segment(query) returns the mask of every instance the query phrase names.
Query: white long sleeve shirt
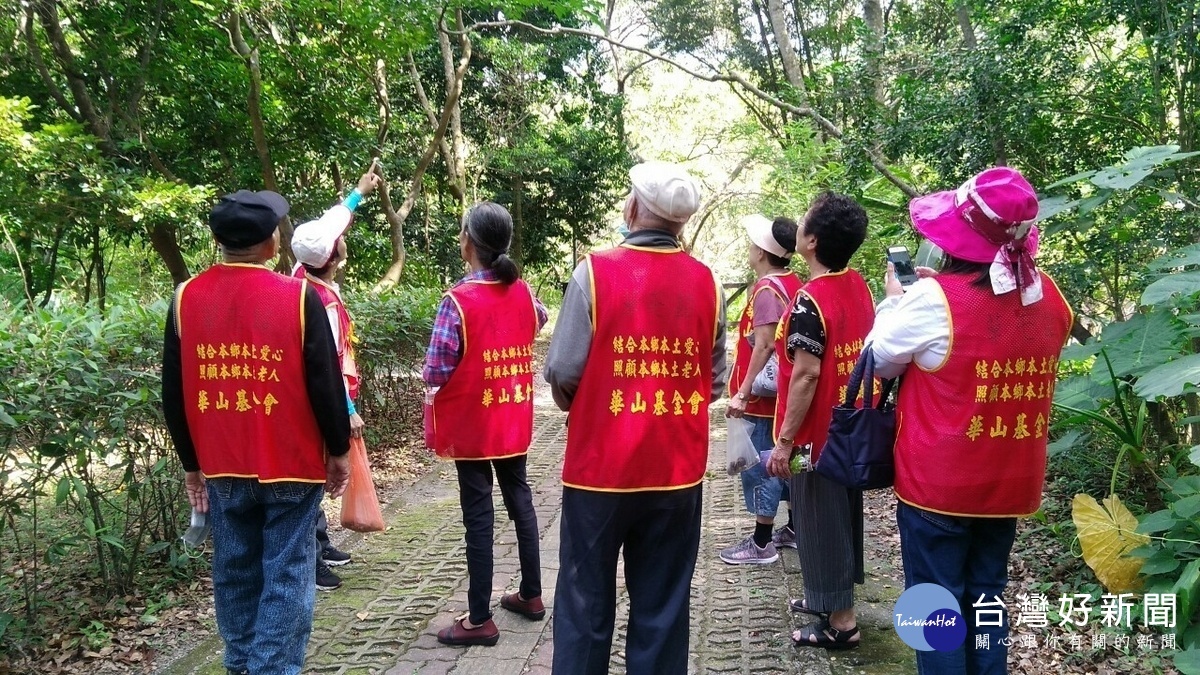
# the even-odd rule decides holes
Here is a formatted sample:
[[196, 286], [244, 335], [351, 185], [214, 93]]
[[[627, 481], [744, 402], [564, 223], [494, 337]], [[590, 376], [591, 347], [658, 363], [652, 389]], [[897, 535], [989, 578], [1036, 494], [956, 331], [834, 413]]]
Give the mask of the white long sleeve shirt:
[[910, 363], [914, 362], [923, 369], [935, 369], [945, 362], [950, 348], [951, 326], [948, 304], [940, 285], [932, 279], [919, 280], [910, 286], [904, 295], [885, 298], [877, 307], [875, 323], [866, 340], [871, 346], [875, 362], [875, 373], [877, 377], [892, 378], [901, 375]]

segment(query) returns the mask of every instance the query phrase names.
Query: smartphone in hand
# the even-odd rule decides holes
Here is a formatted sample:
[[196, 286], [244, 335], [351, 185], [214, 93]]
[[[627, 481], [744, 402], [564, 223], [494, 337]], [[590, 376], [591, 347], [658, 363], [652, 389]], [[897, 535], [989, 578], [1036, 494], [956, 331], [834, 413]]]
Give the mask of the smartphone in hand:
[[902, 286], [906, 287], [918, 280], [918, 276], [906, 247], [902, 246], [889, 247], [887, 254], [887, 260], [893, 264], [895, 273]]

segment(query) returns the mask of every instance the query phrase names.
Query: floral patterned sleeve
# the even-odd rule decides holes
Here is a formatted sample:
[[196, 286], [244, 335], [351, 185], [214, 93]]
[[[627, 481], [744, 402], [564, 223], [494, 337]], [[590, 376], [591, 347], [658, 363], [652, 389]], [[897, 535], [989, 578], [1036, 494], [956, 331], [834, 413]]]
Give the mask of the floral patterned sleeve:
[[826, 344], [826, 335], [819, 309], [807, 294], [800, 292], [792, 309], [789, 330], [787, 337], [787, 348], [790, 354], [800, 350], [819, 358], [823, 356]]

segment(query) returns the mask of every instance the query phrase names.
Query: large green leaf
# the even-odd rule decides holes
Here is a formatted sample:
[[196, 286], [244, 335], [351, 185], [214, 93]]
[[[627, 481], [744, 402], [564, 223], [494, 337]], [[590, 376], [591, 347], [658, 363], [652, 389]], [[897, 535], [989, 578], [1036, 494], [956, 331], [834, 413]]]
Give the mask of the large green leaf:
[[[1054, 395], [1054, 404], [1091, 411], [1097, 409], [1097, 398], [1104, 396], [1105, 392], [1104, 388], [1092, 380], [1090, 376], [1083, 375], [1072, 377], [1057, 384]], [[1111, 397], [1111, 388], [1107, 392]]]
[[1183, 675], [1200, 675], [1200, 649], [1190, 649], [1176, 653], [1174, 657], [1174, 664], [1177, 670]]
[[1200, 265], [1200, 244], [1193, 244], [1193, 245], [1171, 251], [1163, 255], [1151, 262], [1147, 267], [1152, 270], [1161, 271], [1177, 268]]
[[1047, 456], [1052, 458], [1063, 452], [1084, 444], [1090, 439], [1090, 435], [1078, 429], [1071, 429], [1057, 439], [1048, 443], [1047, 448]]
[[1064, 347], [1060, 355], [1060, 360], [1065, 361], [1079, 361], [1089, 358], [1098, 354], [1103, 345], [1095, 341], [1085, 344], [1071, 344]]
[[1108, 167], [1099, 171], [1091, 178], [1091, 182], [1098, 187], [1116, 190], [1127, 190], [1135, 186], [1155, 171], [1155, 166], [1133, 165], [1128, 165], [1120, 167]]
[[[1067, 185], [1070, 185], [1089, 178], [1096, 174], [1096, 170], [1087, 170], [1059, 180], [1042, 188], [1045, 190], [1050, 190]], [[1041, 201], [1041, 204], [1046, 204], [1046, 202], [1056, 198], [1052, 197]]]
[[[1101, 335], [1100, 343], [1109, 359], [1117, 377], [1140, 374], [1170, 361], [1179, 356], [1183, 339], [1181, 327], [1167, 310], [1158, 310], [1145, 314], [1135, 314], [1126, 321], [1112, 323], [1105, 327]], [[1109, 379], [1107, 364], [1099, 357], [1093, 365], [1092, 376], [1095, 381], [1103, 382]]]
[[[1040, 200], [1037, 219], [1039, 222], [1075, 208], [1079, 204], [1079, 200], [1071, 200], [1068, 196], [1059, 195]], [[1087, 176], [1091, 176], [1091, 172], [1088, 172]]]
[[1189, 459], [1192, 463], [1198, 467], [1200, 467], [1200, 445], [1192, 447], [1189, 453]]
[[1200, 384], [1200, 354], [1191, 354], [1157, 367], [1142, 375], [1134, 385], [1134, 392], [1143, 399], [1152, 400], [1162, 396], [1178, 396]]
[[1140, 146], [1132, 148], [1123, 155], [1128, 165], [1154, 165], [1178, 159], [1176, 153], [1186, 155], [1190, 153], [1179, 153], [1180, 146], [1171, 144], [1153, 146]]
[[1171, 299], [1173, 295], [1190, 296], [1200, 291], [1200, 271], [1174, 273], [1162, 277], [1150, 284], [1143, 293], [1140, 303], [1145, 306], [1159, 304]]

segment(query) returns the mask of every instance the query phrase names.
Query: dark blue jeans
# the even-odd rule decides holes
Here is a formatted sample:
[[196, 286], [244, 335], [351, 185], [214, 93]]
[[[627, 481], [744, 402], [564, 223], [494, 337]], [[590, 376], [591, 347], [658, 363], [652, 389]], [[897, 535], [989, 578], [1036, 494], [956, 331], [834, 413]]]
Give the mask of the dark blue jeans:
[[[1002, 598], [1007, 582], [1007, 562], [1015, 537], [1016, 518], [974, 518], [943, 515], [898, 502], [897, 512], [906, 588], [922, 583], [934, 583], [945, 587], [957, 598], [968, 629], [964, 645], [955, 651], [917, 651], [918, 675], [1003, 675], [1006, 671], [1007, 649], [1000, 641], [1008, 636], [1008, 615], [1003, 611], [998, 626], [977, 626], [975, 605], [982, 594], [984, 603], [995, 602], [995, 598]], [[989, 648], [977, 648], [977, 636], [988, 634]], [[995, 617], [990, 606], [983, 616], [989, 620]]]
[[561, 523], [560, 565], [555, 597], [553, 629], [554, 652], [552, 672], [556, 675], [607, 675], [616, 609], [616, 575], [618, 559], [623, 550], [625, 579], [630, 601], [626, 643], [626, 670], [629, 675], [684, 675], [688, 668], [690, 592], [700, 537], [702, 484], [687, 489], [622, 493], [594, 491], [563, 487]]
[[301, 672], [311, 628], [315, 593], [315, 518], [322, 494], [322, 484], [295, 482], [260, 483], [249, 478], [214, 478], [207, 481], [213, 544], [213, 582], [217, 624], [225, 645], [224, 665], [233, 672], [248, 671], [257, 675], [295, 675]]
[[766, 464], [774, 445], [773, 436], [773, 418], [748, 416], [744, 417], [755, 425], [751, 434], [752, 443], [760, 456], [760, 463], [740, 473], [746, 510], [755, 516], [775, 518], [780, 501], [790, 500], [789, 485], [787, 480], [767, 475]]
[[515, 527], [521, 575], [519, 590], [521, 597], [529, 599], [541, 596], [539, 529], [526, 474], [526, 455], [494, 460], [456, 461], [464, 526], [469, 579], [468, 594], [469, 618], [472, 624], [481, 624], [493, 616], [490, 607], [493, 578], [494, 510], [492, 494], [493, 468], [506, 510]]

